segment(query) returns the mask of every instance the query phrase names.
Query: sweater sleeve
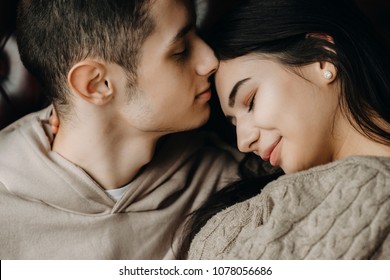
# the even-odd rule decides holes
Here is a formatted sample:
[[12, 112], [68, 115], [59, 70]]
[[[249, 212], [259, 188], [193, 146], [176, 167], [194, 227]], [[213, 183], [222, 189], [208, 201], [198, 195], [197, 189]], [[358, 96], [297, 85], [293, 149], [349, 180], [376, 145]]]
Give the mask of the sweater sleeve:
[[390, 231], [387, 235], [386, 238], [382, 244], [378, 249], [371, 259], [378, 260], [389, 260], [390, 258]]
[[359, 157], [337, 162], [292, 175], [285, 176], [269, 184], [261, 194], [229, 208], [212, 218], [194, 239], [188, 257], [195, 259], [349, 259], [389, 258], [390, 200], [390, 182], [389, 159]]
[[261, 195], [257, 196], [255, 200], [250, 199], [234, 205], [212, 217], [195, 237], [191, 245], [188, 255], [189, 259], [223, 259], [235, 245], [236, 241], [243, 230], [248, 224], [255, 227], [261, 225], [267, 217], [273, 206], [272, 199], [271, 201], [264, 190]]

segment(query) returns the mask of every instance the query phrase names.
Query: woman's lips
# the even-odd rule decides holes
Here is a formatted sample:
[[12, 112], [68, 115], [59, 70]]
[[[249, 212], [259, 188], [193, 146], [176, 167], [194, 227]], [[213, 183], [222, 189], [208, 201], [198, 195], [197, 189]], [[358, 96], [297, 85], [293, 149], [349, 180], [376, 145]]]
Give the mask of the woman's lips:
[[268, 148], [265, 151], [261, 156], [263, 160], [270, 161], [271, 165], [275, 166], [278, 164], [279, 154], [279, 145], [282, 138], [281, 137], [276, 141]]
[[270, 155], [270, 164], [273, 166], [279, 166], [280, 164], [280, 155], [281, 141], [281, 137], [272, 151]]

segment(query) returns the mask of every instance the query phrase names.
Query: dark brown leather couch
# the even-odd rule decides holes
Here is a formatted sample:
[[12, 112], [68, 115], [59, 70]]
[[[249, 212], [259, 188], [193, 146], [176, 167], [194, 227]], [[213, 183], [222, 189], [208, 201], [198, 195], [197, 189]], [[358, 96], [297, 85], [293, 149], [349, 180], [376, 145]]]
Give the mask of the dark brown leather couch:
[[14, 32], [15, 28], [15, 21], [16, 1], [6, 0], [0, 0], [0, 130], [17, 119], [29, 113], [40, 109], [48, 104], [38, 83], [27, 71], [20, 60], [19, 54], [17, 48]]

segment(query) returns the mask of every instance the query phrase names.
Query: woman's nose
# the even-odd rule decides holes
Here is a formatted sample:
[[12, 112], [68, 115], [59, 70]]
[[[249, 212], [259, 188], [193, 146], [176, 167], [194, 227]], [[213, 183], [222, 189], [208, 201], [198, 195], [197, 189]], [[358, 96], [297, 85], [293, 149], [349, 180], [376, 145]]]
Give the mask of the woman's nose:
[[259, 134], [259, 130], [252, 127], [246, 123], [245, 123], [241, 122], [237, 122], [237, 127], [236, 131], [237, 135], [237, 143], [238, 149], [242, 152], [247, 153], [251, 152], [256, 151], [256, 146], [255, 144], [258, 140], [260, 135]]

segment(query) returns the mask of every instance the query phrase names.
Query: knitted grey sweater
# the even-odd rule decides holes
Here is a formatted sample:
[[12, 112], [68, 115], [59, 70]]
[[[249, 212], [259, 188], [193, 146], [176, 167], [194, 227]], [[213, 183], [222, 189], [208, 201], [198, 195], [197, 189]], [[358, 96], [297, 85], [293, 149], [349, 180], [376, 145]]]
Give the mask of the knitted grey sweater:
[[267, 185], [259, 195], [228, 208], [211, 218], [193, 240], [189, 253], [189, 259], [390, 259], [390, 157], [351, 157], [344, 160], [338, 161], [294, 174], [286, 175]]

